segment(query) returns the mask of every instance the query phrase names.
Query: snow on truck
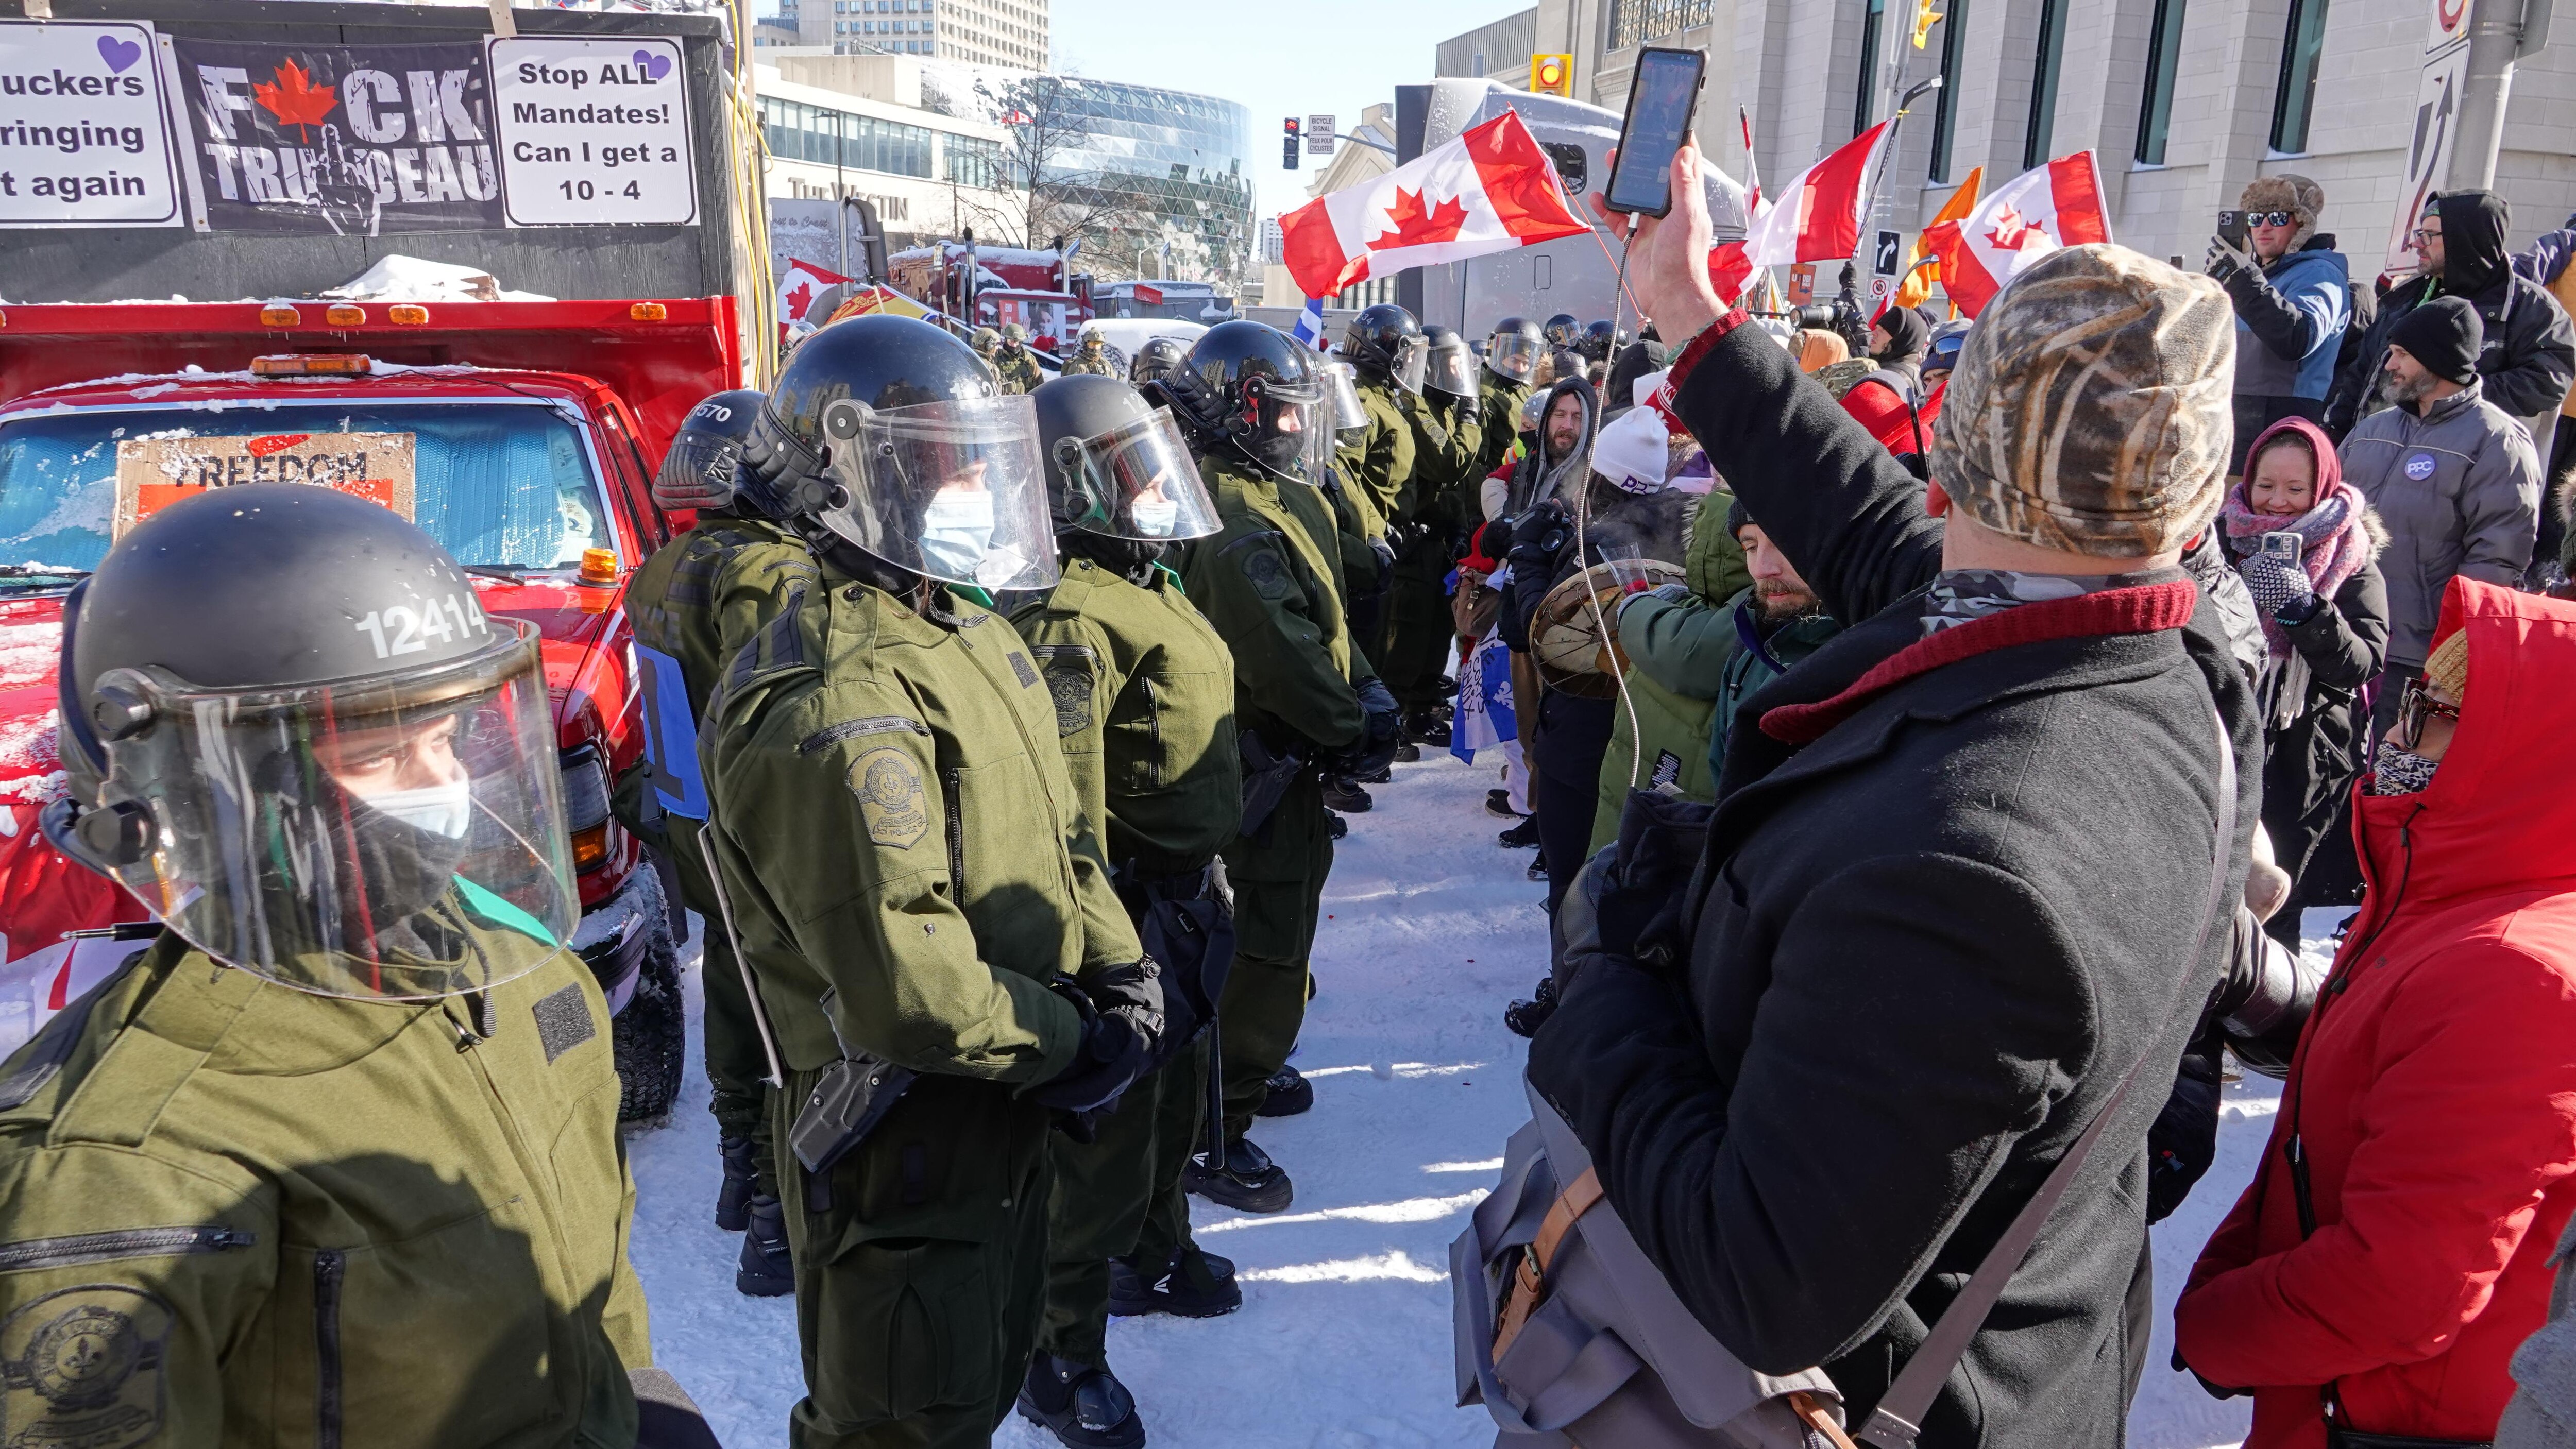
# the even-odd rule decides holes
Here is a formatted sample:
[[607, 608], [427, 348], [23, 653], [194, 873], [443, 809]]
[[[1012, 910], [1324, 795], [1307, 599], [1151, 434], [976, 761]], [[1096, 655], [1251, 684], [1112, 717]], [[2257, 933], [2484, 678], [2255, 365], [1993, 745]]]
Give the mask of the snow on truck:
[[[729, 128], [735, 61], [714, 19], [521, 12], [519, 40], [551, 43], [549, 69], [616, 66], [639, 91], [667, 82], [662, 113], [699, 117], [659, 169], [634, 162], [646, 128], [626, 123], [619, 181], [647, 199], [602, 202], [592, 222], [530, 223], [561, 201], [519, 203], [547, 171], [512, 177], [505, 39], [473, 33], [481, 11], [323, 4], [271, 8], [269, 24], [195, 22], [203, 6], [150, 0], [115, 7], [116, 22], [54, 24], [43, 38], [97, 67], [157, 39], [178, 75], [200, 60], [215, 74], [180, 84], [165, 115], [189, 231], [106, 225], [60, 231], [0, 208], [8, 301], [0, 301], [0, 1051], [115, 971], [154, 927], [142, 902], [63, 857], [42, 838], [38, 815], [65, 787], [55, 745], [62, 600], [118, 537], [155, 510], [200, 489], [285, 480], [352, 491], [396, 510], [439, 540], [473, 578], [478, 607], [539, 629], [583, 920], [571, 943], [609, 995], [626, 1118], [659, 1115], [676, 1095], [685, 1055], [677, 944], [687, 919], [639, 840], [616, 819], [611, 796], [650, 751], [625, 580], [691, 518], [657, 510], [648, 485], [678, 423], [708, 393], [744, 385], [766, 287], [734, 285], [755, 270], [757, 194], [737, 198]], [[457, 185], [432, 197], [418, 151], [376, 162], [343, 140], [395, 140], [409, 103], [407, 139], [484, 140], [491, 154], [452, 158]], [[250, 84], [291, 79], [299, 100], [271, 121]], [[505, 292], [479, 269], [414, 261], [406, 252], [476, 259], [530, 292]], [[404, 630], [451, 627], [432, 614], [379, 620], [394, 648]], [[115, 301], [176, 286], [231, 302]], [[0, 22], [0, 66], [31, 44], [23, 27]], [[371, 202], [326, 194], [333, 174], [344, 189], [388, 182]], [[253, 175], [273, 178], [266, 212], [250, 206]], [[661, 207], [661, 224], [618, 224], [642, 206]], [[344, 24], [398, 41], [346, 42]], [[288, 160], [298, 131], [320, 144]]]

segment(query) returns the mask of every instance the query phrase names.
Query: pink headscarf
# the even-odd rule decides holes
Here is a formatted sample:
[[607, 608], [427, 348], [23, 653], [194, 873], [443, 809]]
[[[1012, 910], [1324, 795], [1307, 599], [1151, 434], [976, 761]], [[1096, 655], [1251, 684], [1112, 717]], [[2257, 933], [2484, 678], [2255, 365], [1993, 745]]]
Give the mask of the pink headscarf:
[[[2294, 417], [2280, 420], [2264, 430], [2247, 453], [2246, 478], [2227, 491], [2219, 520], [2237, 556], [2255, 551], [2263, 534], [2280, 531], [2296, 532], [2302, 539], [2302, 561], [2315, 594], [2329, 600], [2373, 556], [2374, 548], [2362, 525], [2365, 500], [2342, 480], [2338, 454], [2322, 428], [2307, 419]], [[2264, 450], [2288, 433], [2305, 442], [2315, 464], [2315, 498], [2308, 512], [2292, 516], [2261, 514], [2250, 507], [2250, 478]], [[2262, 623], [2276, 658], [2289, 647], [2286, 635], [2267, 615]]]

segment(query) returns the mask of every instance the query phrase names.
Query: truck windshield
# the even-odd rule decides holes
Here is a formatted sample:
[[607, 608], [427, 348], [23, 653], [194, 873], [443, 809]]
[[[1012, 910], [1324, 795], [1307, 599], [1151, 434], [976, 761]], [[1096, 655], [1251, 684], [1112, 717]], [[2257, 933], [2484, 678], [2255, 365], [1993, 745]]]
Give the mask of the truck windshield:
[[114, 539], [161, 506], [208, 486], [274, 481], [324, 484], [373, 498], [412, 519], [466, 567], [530, 571], [577, 568], [586, 548], [616, 546], [601, 486], [575, 426], [548, 406], [497, 402], [268, 405], [264, 401], [210, 406], [82, 409], [22, 416], [0, 425], [0, 573], [13, 576], [94, 570]]

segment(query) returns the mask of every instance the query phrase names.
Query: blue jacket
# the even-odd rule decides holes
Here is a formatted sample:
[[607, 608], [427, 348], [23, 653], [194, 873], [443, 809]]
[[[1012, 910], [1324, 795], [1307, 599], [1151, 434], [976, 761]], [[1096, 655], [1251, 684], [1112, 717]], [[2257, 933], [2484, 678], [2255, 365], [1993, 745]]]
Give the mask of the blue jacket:
[[2260, 270], [2241, 269], [2225, 282], [2238, 318], [2237, 360], [2233, 391], [2239, 396], [2292, 397], [2322, 402], [2331, 388], [2341, 340], [2350, 319], [2348, 264], [2330, 235], [2319, 235]]

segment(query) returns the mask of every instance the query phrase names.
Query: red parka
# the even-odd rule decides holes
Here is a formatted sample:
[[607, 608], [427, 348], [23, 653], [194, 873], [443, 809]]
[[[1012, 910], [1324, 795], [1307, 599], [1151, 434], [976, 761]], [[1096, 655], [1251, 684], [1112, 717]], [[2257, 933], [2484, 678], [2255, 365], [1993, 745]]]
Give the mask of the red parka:
[[[2451, 581], [2434, 638], [2468, 630], [2468, 674], [2460, 727], [2427, 788], [2415, 796], [2357, 797], [2354, 821], [2369, 889], [2299, 1046], [2261, 1170], [2199, 1258], [2175, 1312], [2179, 1351], [2210, 1382], [2256, 1390], [2250, 1449], [2322, 1449], [2321, 1385], [2336, 1382], [2348, 1427], [2362, 1431], [2475, 1441], [2490, 1439], [2512, 1391], [2509, 1356], [2544, 1321], [2553, 1275], [2548, 1256], [2576, 1205], [2576, 794], [2566, 745], [2576, 721], [2576, 606], [2461, 578]], [[2316, 1230], [2303, 1238], [2286, 1150], [2296, 1125], [2308, 1161]]]

